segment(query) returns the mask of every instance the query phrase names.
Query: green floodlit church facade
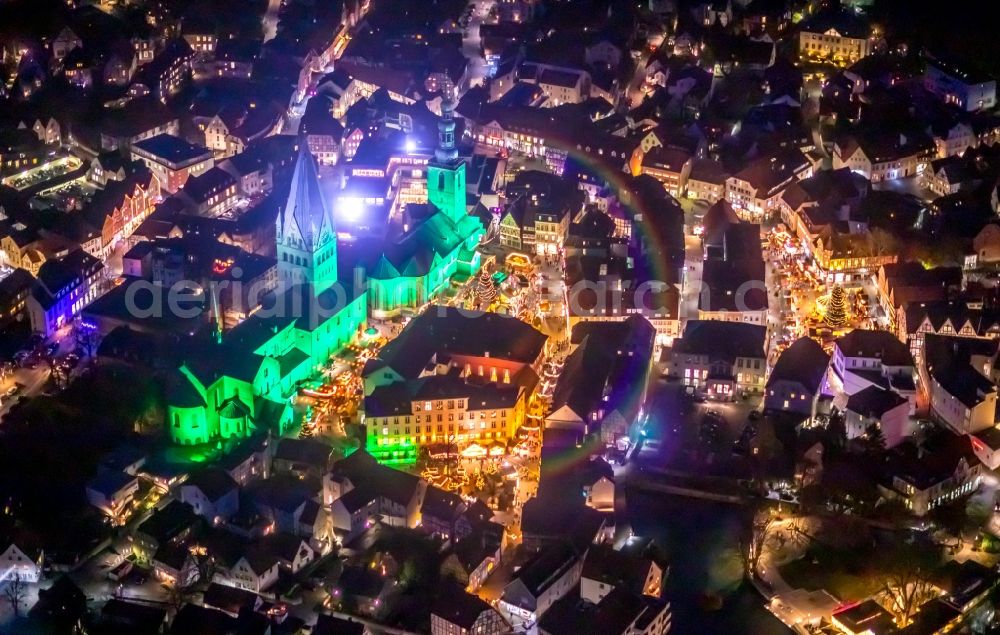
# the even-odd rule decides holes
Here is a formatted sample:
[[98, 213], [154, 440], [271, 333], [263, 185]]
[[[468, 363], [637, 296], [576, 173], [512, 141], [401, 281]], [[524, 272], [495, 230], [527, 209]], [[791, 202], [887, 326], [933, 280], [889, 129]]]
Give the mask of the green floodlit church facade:
[[290, 402], [299, 387], [366, 328], [368, 314], [381, 319], [416, 311], [440, 295], [455, 277], [472, 277], [480, 268], [479, 244], [485, 232], [479, 219], [467, 213], [465, 165], [455, 149], [454, 102], [445, 101], [440, 122], [438, 147], [428, 167], [428, 201], [424, 214], [383, 245], [382, 253], [365, 271], [366, 286], [338, 279], [337, 231], [331, 207], [320, 187], [315, 161], [302, 140], [287, 201], [276, 222], [277, 269], [281, 287], [272, 306], [258, 312], [225, 334], [220, 340], [189, 358], [167, 381], [167, 427], [173, 444], [195, 445], [233, 438], [246, 438], [261, 429], [283, 434], [293, 420]]
[[478, 248], [485, 231], [479, 219], [468, 214], [466, 203], [466, 180], [465, 163], [459, 158], [455, 143], [454, 101], [447, 99], [442, 104], [442, 116], [438, 124], [438, 146], [433, 160], [428, 163], [427, 174], [428, 205], [424, 215], [407, 224], [399, 235], [387, 241], [379, 258], [366, 272], [371, 316], [381, 319], [394, 317], [406, 312], [413, 314], [440, 295], [455, 277], [467, 278], [477, 274], [481, 264]]
[[232, 438], [244, 438], [261, 429], [283, 434], [292, 420], [290, 400], [300, 384], [321, 368], [333, 355], [352, 342], [367, 324], [367, 297], [364, 290], [338, 280], [336, 231], [332, 210], [320, 187], [315, 162], [302, 141], [286, 205], [278, 216], [276, 229], [278, 276], [281, 284], [271, 303], [224, 335], [218, 342], [188, 359], [167, 383], [167, 424], [170, 440], [179, 445], [194, 445]]

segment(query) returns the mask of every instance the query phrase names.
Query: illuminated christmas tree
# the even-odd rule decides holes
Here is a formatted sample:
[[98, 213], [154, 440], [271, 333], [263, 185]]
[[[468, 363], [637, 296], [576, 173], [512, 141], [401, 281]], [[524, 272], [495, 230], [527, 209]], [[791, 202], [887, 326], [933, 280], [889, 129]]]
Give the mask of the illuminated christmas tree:
[[484, 268], [481, 272], [477, 281], [476, 290], [476, 295], [481, 308], [489, 307], [497, 296], [497, 291], [495, 283], [490, 273]]
[[847, 321], [847, 315], [846, 294], [844, 290], [840, 285], [836, 285], [832, 290], [826, 312], [825, 319], [826, 324], [834, 328], [843, 327]]

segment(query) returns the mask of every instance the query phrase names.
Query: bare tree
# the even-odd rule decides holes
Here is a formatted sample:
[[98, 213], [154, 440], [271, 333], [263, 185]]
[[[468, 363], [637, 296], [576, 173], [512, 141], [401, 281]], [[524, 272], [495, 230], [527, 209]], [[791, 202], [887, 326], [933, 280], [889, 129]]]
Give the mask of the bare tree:
[[195, 563], [198, 573], [197, 583], [200, 583], [206, 586], [212, 582], [218, 570], [218, 564], [214, 557], [206, 552], [195, 554]]
[[25, 598], [27, 591], [26, 586], [19, 573], [15, 573], [9, 578], [8, 578], [4, 587], [4, 597], [10, 603], [13, 615], [15, 618], [20, 616], [20, 611], [21, 605]]
[[910, 623], [920, 606], [938, 595], [938, 589], [931, 581], [932, 572], [940, 566], [942, 556], [939, 546], [916, 542], [911, 543], [901, 542], [880, 551], [876, 557], [876, 562], [878, 574], [874, 581], [878, 584], [877, 600], [892, 613], [898, 626], [905, 627]]
[[760, 508], [755, 511], [748, 527], [740, 543], [740, 551], [744, 567], [744, 573], [747, 578], [751, 578], [755, 576], [761, 558], [764, 552], [774, 540], [773, 526], [775, 522], [768, 508]]
[[928, 577], [929, 572], [918, 566], [902, 566], [883, 575], [879, 591], [883, 603], [893, 614], [899, 627], [906, 627], [920, 606], [938, 596], [937, 588], [931, 583]]

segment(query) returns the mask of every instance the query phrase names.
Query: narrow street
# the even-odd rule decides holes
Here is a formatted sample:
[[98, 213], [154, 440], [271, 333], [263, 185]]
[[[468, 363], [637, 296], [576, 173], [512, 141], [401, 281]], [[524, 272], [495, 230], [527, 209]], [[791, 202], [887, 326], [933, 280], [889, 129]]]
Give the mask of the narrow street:
[[469, 66], [467, 72], [467, 85], [463, 88], [470, 88], [482, 84], [489, 75], [491, 71], [481, 53], [481, 42], [480, 27], [493, 4], [493, 0], [472, 0], [470, 4], [473, 8], [468, 25], [464, 30], [462, 52], [469, 61]]

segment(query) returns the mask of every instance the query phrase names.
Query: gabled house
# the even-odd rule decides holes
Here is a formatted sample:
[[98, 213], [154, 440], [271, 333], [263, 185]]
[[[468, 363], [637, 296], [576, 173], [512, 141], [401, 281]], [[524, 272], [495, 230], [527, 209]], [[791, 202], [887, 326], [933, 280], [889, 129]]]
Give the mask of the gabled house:
[[863, 175], [873, 183], [909, 177], [918, 175], [918, 168], [922, 159], [934, 153], [934, 143], [924, 134], [894, 134], [882, 132], [878, 134], [847, 137], [834, 143], [833, 164], [834, 169], [845, 167]]
[[[106, 259], [113, 249], [124, 241], [128, 241], [141, 224], [151, 215], [161, 195], [159, 181], [152, 172], [140, 164], [133, 164], [126, 169], [122, 167], [109, 175], [98, 165], [94, 170], [101, 170], [101, 178], [106, 179], [104, 187], [81, 209], [81, 215], [98, 234], [97, 249], [89, 249], [88, 253], [99, 259]], [[122, 179], [117, 178], [118, 173], [122, 173]]]
[[29, 612], [29, 616], [32, 620], [40, 623], [51, 629], [51, 632], [72, 632], [76, 629], [83, 629], [83, 621], [88, 615], [87, 598], [81, 589], [72, 581], [68, 575], [63, 574], [47, 589], [38, 589], [38, 600]]
[[279, 577], [279, 561], [275, 557], [256, 548], [250, 548], [235, 561], [222, 576], [223, 580], [232, 586], [255, 593], [261, 593], [267, 590], [277, 582]]
[[750, 220], [759, 221], [778, 211], [782, 192], [795, 181], [807, 178], [813, 175], [813, 167], [805, 155], [797, 149], [793, 149], [753, 160], [750, 164], [726, 180], [725, 193], [726, 200], [743, 216]]
[[995, 339], [1000, 336], [1000, 312], [993, 308], [979, 306], [957, 299], [944, 299], [936, 301], [913, 301], [900, 306], [896, 312], [897, 335], [902, 340], [908, 342], [911, 354], [917, 361], [922, 361], [925, 337], [929, 334], [956, 335], [963, 337]]
[[770, 373], [765, 388], [764, 409], [798, 413], [811, 417], [815, 417], [818, 399], [827, 388], [826, 378], [830, 357], [816, 341], [808, 337], [801, 337], [781, 353]]
[[849, 396], [871, 385], [877, 385], [892, 389], [911, 401], [911, 413], [915, 405], [915, 363], [907, 346], [888, 331], [855, 329], [835, 341], [831, 364], [831, 380], [838, 382], [845, 394]]
[[103, 267], [103, 263], [83, 250], [79, 249], [59, 258], [47, 260], [38, 270], [37, 278], [27, 301], [27, 307], [33, 330], [48, 337], [70, 321], [88, 304], [96, 298], [100, 290], [99, 280]]
[[161, 583], [171, 586], [187, 587], [197, 581], [199, 576], [199, 571], [195, 558], [187, 544], [181, 543], [168, 543], [159, 547], [150, 561], [155, 576]]
[[165, 506], [156, 510], [130, 534], [133, 552], [140, 562], [150, 562], [159, 549], [170, 544], [177, 545], [181, 544], [198, 530], [201, 520], [194, 512], [191, 506], [178, 500], [172, 500]]
[[505, 586], [498, 605], [499, 610], [506, 620], [515, 628], [529, 628], [535, 624], [553, 604], [570, 592], [580, 581], [582, 569], [582, 559], [568, 542], [559, 542], [546, 547], [520, 569], [512, 580]]
[[[898, 330], [900, 323], [900, 311], [912, 303], [940, 302], [949, 299], [959, 291], [962, 285], [962, 270], [958, 267], [938, 267], [927, 269], [919, 262], [886, 264], [880, 267], [876, 278], [880, 303], [889, 321], [890, 330], [895, 330], [899, 339], [906, 340], [907, 334]], [[921, 352], [918, 347], [910, 347], [916, 360], [920, 358]]]
[[362, 615], [373, 616], [378, 614], [383, 605], [383, 599], [390, 586], [390, 581], [374, 570], [366, 566], [347, 566], [343, 570], [334, 588], [334, 593], [341, 601], [350, 602], [356, 611]]
[[676, 341], [672, 350], [664, 352], [667, 363], [667, 375], [680, 378], [690, 391], [716, 399], [727, 401], [735, 399], [739, 394], [763, 391], [767, 368], [765, 349], [767, 330], [765, 326], [733, 322], [692, 320], [687, 323], [683, 337]]
[[403, 520], [411, 516], [408, 509], [412, 500], [405, 495], [396, 499], [394, 490], [384, 494], [378, 493], [367, 487], [353, 489], [333, 502], [331, 509], [331, 520], [334, 530], [346, 534], [349, 538], [357, 535], [379, 522], [386, 521], [389, 525], [411, 526]]
[[267, 480], [256, 484], [249, 489], [249, 494], [257, 513], [271, 521], [276, 531], [294, 533], [299, 530], [302, 517], [310, 500], [315, 498], [319, 490], [318, 479], [301, 479], [295, 475], [287, 474], [276, 474]]
[[879, 487], [881, 495], [888, 499], [898, 499], [915, 516], [923, 516], [933, 509], [974, 491], [979, 487], [983, 469], [983, 465], [974, 451], [972, 437], [965, 435], [957, 435], [945, 429], [939, 429], [922, 441], [906, 440], [888, 452]]
[[639, 413], [645, 392], [635, 387], [645, 386], [651, 364], [656, 333], [649, 321], [638, 315], [633, 315], [621, 322], [581, 322], [574, 327], [571, 340], [575, 348], [567, 359], [555, 389], [550, 413], [545, 420], [546, 428], [574, 428], [585, 434], [597, 432], [606, 443], [612, 443], [627, 432]]
[[217, 524], [224, 522], [234, 515], [239, 511], [239, 500], [240, 490], [235, 480], [225, 470], [217, 468], [210, 468], [192, 474], [180, 487], [180, 501], [191, 505], [195, 513], [204, 518], [210, 523]]
[[338, 160], [344, 133], [344, 126], [333, 115], [334, 104], [332, 99], [322, 96], [314, 96], [307, 104], [305, 112], [300, 122], [299, 132], [304, 136], [311, 152], [317, 159], [320, 165], [334, 165]]
[[211, 582], [205, 590], [203, 596], [204, 606], [223, 611], [234, 617], [245, 611], [256, 611], [262, 607], [263, 601], [260, 595], [232, 586]]
[[420, 526], [423, 531], [433, 536], [437, 536], [449, 540], [456, 539], [456, 525], [467, 507], [462, 498], [454, 493], [446, 491], [432, 485], [427, 485], [420, 513]]
[[86, 485], [86, 495], [89, 503], [100, 510], [113, 520], [117, 520], [127, 512], [139, 488], [138, 479], [133, 475], [112, 470], [107, 470], [100, 473]]
[[464, 587], [468, 591], [473, 593], [482, 586], [488, 576], [500, 562], [501, 556], [501, 541], [494, 540], [486, 531], [477, 531], [457, 541], [443, 559], [440, 566], [441, 576], [453, 579]]
[[870, 425], [882, 430], [887, 448], [895, 447], [909, 436], [914, 430], [910, 418], [910, 405], [908, 400], [896, 392], [876, 385], [871, 385], [850, 396], [844, 408], [845, 424], [848, 440], [864, 436]]
[[598, 545], [590, 548], [585, 556], [581, 576], [580, 597], [596, 605], [615, 589], [621, 588], [635, 594], [659, 597], [665, 572], [661, 566], [651, 558], [638, 553], [628, 545], [619, 550], [615, 550], [609, 545]]
[[299, 475], [320, 478], [329, 470], [332, 451], [331, 446], [324, 441], [313, 439], [282, 438], [278, 442], [272, 458], [272, 468], [275, 473], [293, 473]]
[[296, 574], [315, 560], [317, 556], [316, 551], [304, 540], [298, 536], [285, 533], [278, 533], [266, 537], [259, 543], [259, 547], [275, 559], [281, 567], [292, 574]]
[[596, 632], [609, 635], [665, 635], [672, 627], [670, 604], [664, 600], [634, 593], [621, 588], [617, 588], [605, 596], [599, 603], [594, 604], [584, 599], [571, 596], [564, 598], [548, 611], [539, 623], [537, 628], [539, 635], [559, 635], [563, 633]]
[[16, 575], [22, 581], [28, 583], [37, 583], [42, 577], [44, 561], [44, 550], [28, 547], [26, 542], [23, 548], [11, 541], [0, 555], [0, 582], [9, 580]]
[[241, 153], [228, 158], [220, 163], [219, 167], [232, 175], [236, 179], [238, 192], [246, 197], [254, 197], [268, 194], [273, 187], [273, 167], [271, 162], [256, 146]]
[[996, 423], [997, 395], [996, 376], [994, 367], [998, 352], [998, 340], [973, 338], [950, 335], [940, 335], [928, 333], [924, 340], [924, 353], [921, 366], [921, 375], [930, 393], [930, 412], [958, 434], [974, 434], [994, 427]]
[[440, 593], [431, 608], [431, 635], [504, 635], [513, 631], [498, 611], [483, 600], [460, 589], [451, 589], [446, 586], [447, 592]]

